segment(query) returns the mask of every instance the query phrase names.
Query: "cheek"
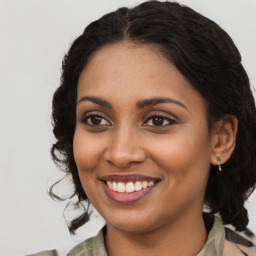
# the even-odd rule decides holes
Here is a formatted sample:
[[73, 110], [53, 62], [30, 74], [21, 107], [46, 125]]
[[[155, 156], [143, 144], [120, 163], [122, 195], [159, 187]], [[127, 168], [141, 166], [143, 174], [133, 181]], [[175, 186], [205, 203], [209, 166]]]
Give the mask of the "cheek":
[[74, 136], [73, 145], [73, 149], [74, 157], [79, 173], [79, 175], [84, 172], [89, 172], [91, 173], [94, 168], [97, 164], [99, 160], [101, 154], [102, 148], [102, 144], [101, 146], [100, 141], [96, 141], [91, 138], [91, 137], [86, 135], [86, 133], [82, 130], [78, 128], [75, 132]]
[[184, 189], [185, 192], [187, 187], [196, 187], [200, 185], [201, 189], [205, 187], [208, 177], [210, 162], [210, 145], [208, 135], [206, 132], [200, 133], [190, 133], [186, 131], [186, 132], [178, 134], [174, 134], [167, 139], [162, 140], [154, 143], [154, 151], [151, 151], [152, 158], [154, 158], [156, 163], [164, 169], [167, 177], [170, 181], [169, 185], [176, 187], [180, 190]]
[[209, 157], [208, 148], [203, 144], [198, 143], [198, 141], [193, 141], [188, 139], [186, 140], [182, 140], [182, 143], [173, 143], [171, 147], [170, 146], [168, 152], [166, 149], [164, 157], [165, 155], [166, 164], [168, 164], [173, 161], [175, 167], [176, 166], [184, 167], [184, 172], [187, 172], [195, 167], [197, 168], [199, 172], [204, 170], [205, 168], [204, 167], [209, 165]]
[[98, 192], [95, 185], [98, 181], [97, 176], [95, 169], [99, 163], [99, 159], [101, 155], [101, 145], [94, 140], [89, 136], [87, 136], [83, 129], [77, 128], [74, 135], [73, 146], [73, 151], [74, 157], [78, 170], [78, 174], [84, 191], [90, 200], [94, 205], [95, 201], [94, 199]]

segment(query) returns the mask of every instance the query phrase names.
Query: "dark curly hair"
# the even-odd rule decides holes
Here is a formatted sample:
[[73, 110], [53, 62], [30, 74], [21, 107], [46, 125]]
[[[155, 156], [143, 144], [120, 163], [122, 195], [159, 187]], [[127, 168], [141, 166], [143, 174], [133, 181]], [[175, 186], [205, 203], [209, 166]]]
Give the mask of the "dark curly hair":
[[[51, 149], [53, 159], [57, 165], [63, 168], [67, 175], [71, 175], [75, 190], [69, 199], [77, 197], [76, 207], [82, 207], [83, 212], [68, 224], [71, 234], [89, 220], [89, 213], [83, 202], [90, 203], [81, 185], [76, 164], [74, 159], [72, 146], [76, 119], [76, 97], [78, 79], [91, 54], [104, 45], [126, 40], [140, 44], [155, 44], [162, 52], [177, 68], [196, 90], [201, 94], [208, 104], [208, 121], [210, 130], [215, 121], [228, 114], [233, 115], [238, 119], [238, 130], [235, 149], [231, 157], [223, 166], [223, 172], [218, 172], [216, 166], [211, 165], [210, 174], [205, 194], [205, 202], [212, 214], [219, 213], [224, 224], [232, 224], [239, 231], [245, 230], [248, 223], [247, 211], [244, 207], [244, 202], [255, 188], [256, 180], [256, 112], [254, 99], [251, 91], [248, 77], [241, 63], [241, 57], [239, 52], [229, 35], [214, 22], [191, 9], [174, 2], [168, 2], [148, 1], [130, 9], [126, 8], [121, 8], [104, 16], [88, 25], [82, 33], [73, 43], [64, 58], [62, 68], [61, 84], [53, 96], [52, 115], [53, 130], [56, 140]], [[62, 199], [53, 192], [54, 184], [50, 189], [50, 193], [54, 198]]]

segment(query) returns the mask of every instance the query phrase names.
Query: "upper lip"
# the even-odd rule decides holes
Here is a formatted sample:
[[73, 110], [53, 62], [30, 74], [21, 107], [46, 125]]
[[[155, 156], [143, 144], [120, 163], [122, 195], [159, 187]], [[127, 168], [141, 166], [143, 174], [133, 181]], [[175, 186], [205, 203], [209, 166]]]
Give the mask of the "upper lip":
[[138, 174], [122, 175], [114, 174], [112, 175], [108, 175], [100, 177], [100, 180], [107, 181], [123, 182], [136, 181], [153, 181], [155, 182], [160, 180], [160, 178], [152, 177]]

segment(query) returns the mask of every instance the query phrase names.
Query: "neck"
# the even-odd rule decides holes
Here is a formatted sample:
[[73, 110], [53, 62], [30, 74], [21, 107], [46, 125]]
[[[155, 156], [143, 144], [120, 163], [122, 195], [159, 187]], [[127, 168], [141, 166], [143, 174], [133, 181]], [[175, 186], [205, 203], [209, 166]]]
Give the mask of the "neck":
[[127, 232], [119, 230], [107, 224], [107, 231], [105, 239], [106, 248], [108, 252], [108, 256], [115, 256], [119, 255], [126, 256], [140, 256], [144, 255], [151, 256], [165, 256], [169, 255], [178, 256], [195, 256], [199, 253], [206, 241], [207, 237], [207, 233], [202, 216], [202, 214], [194, 218], [190, 216], [188, 219], [179, 220], [162, 227], [159, 227], [149, 232]]

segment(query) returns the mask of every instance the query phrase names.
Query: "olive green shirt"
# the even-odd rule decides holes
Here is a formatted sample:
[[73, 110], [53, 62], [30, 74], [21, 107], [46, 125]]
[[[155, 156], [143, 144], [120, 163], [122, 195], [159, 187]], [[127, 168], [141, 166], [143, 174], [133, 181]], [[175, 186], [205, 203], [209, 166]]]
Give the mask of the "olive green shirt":
[[[256, 256], [255, 246], [253, 243], [237, 233], [228, 228], [224, 227], [222, 223], [218, 217], [215, 217], [213, 225], [209, 233], [207, 240], [205, 244], [197, 256]], [[66, 256], [107, 256], [106, 249], [104, 243], [104, 239], [103, 228], [96, 236], [89, 239], [79, 244], [72, 249]], [[31, 255], [29, 256], [58, 256], [56, 250], [51, 251], [46, 251]]]

